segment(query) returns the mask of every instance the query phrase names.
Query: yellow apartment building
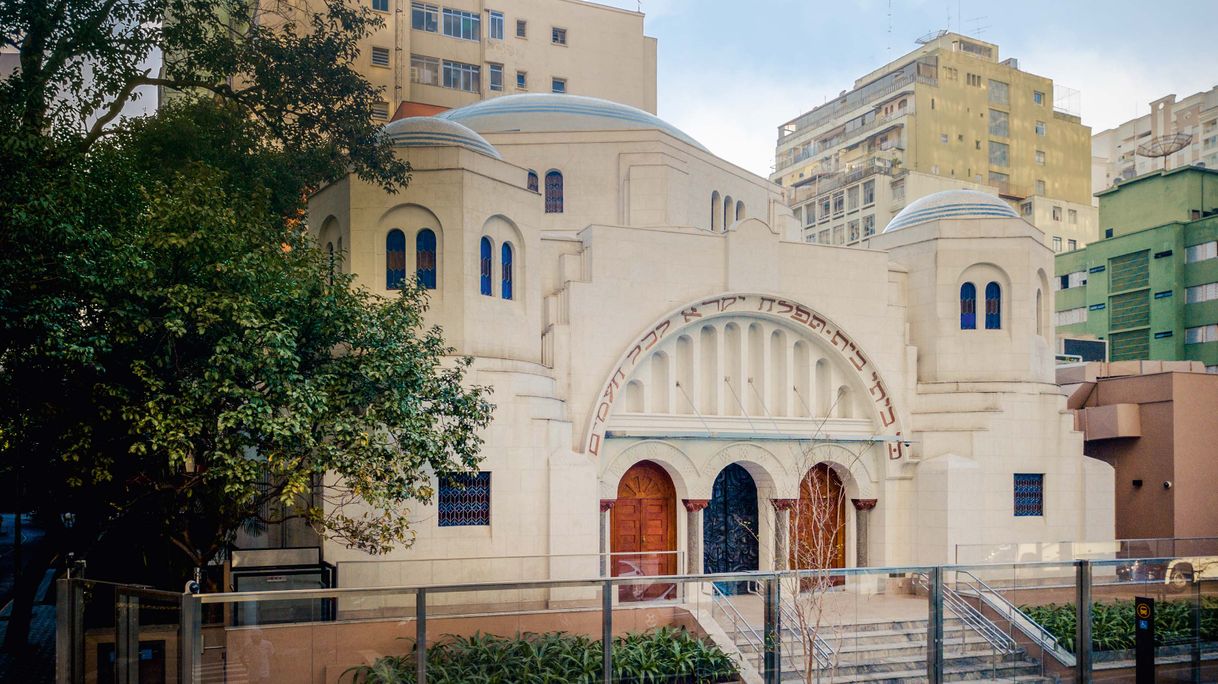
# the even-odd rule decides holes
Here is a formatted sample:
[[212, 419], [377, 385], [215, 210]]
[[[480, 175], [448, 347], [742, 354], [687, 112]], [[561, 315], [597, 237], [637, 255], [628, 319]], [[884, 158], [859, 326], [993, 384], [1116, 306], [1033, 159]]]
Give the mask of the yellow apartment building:
[[1019, 70], [1016, 59], [999, 60], [999, 46], [943, 30], [919, 40], [919, 48], [856, 80], [851, 91], [780, 126], [772, 180], [790, 189], [788, 198], [805, 227], [806, 241], [856, 244], [879, 232], [903, 206], [927, 194], [949, 188], [971, 188], [998, 194], [1045, 233], [1046, 244], [1058, 252], [1082, 247], [1098, 236], [1097, 215], [1091, 203], [1090, 129], [1075, 114], [1054, 107], [1055, 85], [1051, 79]]
[[374, 10], [385, 12], [386, 26], [368, 39], [363, 72], [376, 85], [385, 87], [386, 103], [392, 112], [404, 101], [453, 108], [500, 95], [531, 92], [576, 94], [599, 97], [656, 113], [656, 39], [643, 35], [644, 14], [579, 0], [448, 0], [428, 2], [401, 0], [368, 0]]
[[[589, 95], [656, 113], [656, 38], [644, 35], [644, 14], [579, 0], [355, 0], [382, 16], [385, 24], [362, 42], [358, 71], [383, 92], [383, 99], [373, 104], [373, 117], [385, 121], [401, 116], [434, 114], [441, 109], [455, 108], [500, 95], [532, 92]], [[274, 22], [281, 13], [294, 11], [295, 4], [279, 0], [259, 0], [259, 21]]]

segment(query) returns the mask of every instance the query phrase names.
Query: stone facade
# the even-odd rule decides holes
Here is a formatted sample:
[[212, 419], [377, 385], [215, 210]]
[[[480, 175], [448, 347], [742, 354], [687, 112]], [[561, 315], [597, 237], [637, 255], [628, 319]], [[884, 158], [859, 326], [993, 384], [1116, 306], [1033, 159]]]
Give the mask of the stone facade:
[[[414, 170], [409, 188], [392, 196], [351, 176], [322, 189], [310, 200], [310, 219], [323, 245], [336, 245], [363, 286], [386, 293], [387, 234], [405, 231], [407, 273], [414, 274], [416, 233], [425, 228], [436, 233], [436, 283], [428, 315], [459, 353], [475, 358], [470, 382], [494, 386], [495, 419], [486, 432], [482, 470], [491, 472], [490, 525], [440, 526], [436, 505], [419, 505], [414, 515], [417, 542], [390, 559], [589, 554], [614, 550], [613, 516], [622, 514], [621, 479], [643, 460], [659, 465], [671, 480], [673, 551], [710, 550], [700, 528], [720, 471], [739, 463], [757, 485], [759, 567], [786, 566], [788, 503], [801, 496], [800, 482], [813, 466], [825, 462], [845, 492], [844, 564], [947, 563], [958, 543], [1105, 540], [1113, 537], [1112, 468], [1085, 456], [1054, 378], [1049, 278], [1054, 264], [1041, 232], [992, 195], [965, 191], [942, 192], [912, 205], [865, 249], [805, 243], [780, 187], [720, 159], [673, 127], [643, 112], [586, 98], [518, 95], [444, 113], [447, 142], [438, 143], [428, 119], [394, 122], [395, 140]], [[1002, 288], [997, 329], [961, 330], [960, 290], [965, 281]], [[1015, 517], [1013, 474], [1043, 474], [1043, 514]], [[511, 243], [511, 299], [505, 299], [503, 245]], [[333, 544], [324, 550], [329, 562], [365, 558]], [[561, 173], [561, 198], [547, 175]]]

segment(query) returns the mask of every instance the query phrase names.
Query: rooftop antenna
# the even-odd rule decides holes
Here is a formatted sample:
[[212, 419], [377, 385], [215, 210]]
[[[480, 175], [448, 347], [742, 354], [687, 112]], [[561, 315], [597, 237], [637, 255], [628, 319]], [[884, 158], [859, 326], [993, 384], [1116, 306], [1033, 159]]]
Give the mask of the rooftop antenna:
[[980, 38], [984, 31], [992, 27], [988, 25], [982, 25], [982, 21], [986, 20], [987, 16], [983, 15], [983, 16], [974, 17], [969, 20], [973, 24], [972, 31], [972, 35], [975, 37]]
[[888, 40], [887, 45], [887, 54], [889, 61], [891, 61], [892, 43], [892, 0], [888, 0], [888, 8], [887, 17], [888, 21], [887, 32], [887, 36]]

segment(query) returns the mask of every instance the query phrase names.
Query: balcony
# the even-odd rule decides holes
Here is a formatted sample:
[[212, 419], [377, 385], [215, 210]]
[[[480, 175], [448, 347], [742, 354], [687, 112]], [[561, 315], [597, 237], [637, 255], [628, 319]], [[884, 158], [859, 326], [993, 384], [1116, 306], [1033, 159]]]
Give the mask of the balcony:
[[848, 94], [834, 101], [813, 109], [779, 128], [779, 143], [791, 135], [822, 125], [847, 112], [867, 105], [910, 86], [916, 81], [937, 86], [937, 79], [926, 77], [915, 77], [907, 75], [893, 80], [892, 84], [866, 96], [852, 100]]

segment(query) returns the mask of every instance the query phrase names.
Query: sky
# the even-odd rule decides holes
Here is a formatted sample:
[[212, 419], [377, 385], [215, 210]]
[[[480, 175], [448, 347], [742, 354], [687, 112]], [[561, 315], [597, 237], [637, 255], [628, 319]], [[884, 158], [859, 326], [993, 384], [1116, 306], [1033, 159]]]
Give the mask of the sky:
[[1218, 20], [1218, 0], [1006, 0], [752, 0], [598, 0], [602, 3], [645, 12], [645, 33], [658, 39], [658, 114], [723, 158], [765, 177], [771, 170], [778, 126], [852, 86], [854, 79], [916, 48], [915, 38], [945, 27], [999, 45], [1000, 58], [1017, 57], [1021, 69], [1054, 79], [1055, 84], [1079, 91], [1077, 106], [1085, 123], [1096, 133], [1149, 112], [1149, 102], [1172, 92], [1181, 98], [1218, 85], [1218, 51], [1212, 35]]

